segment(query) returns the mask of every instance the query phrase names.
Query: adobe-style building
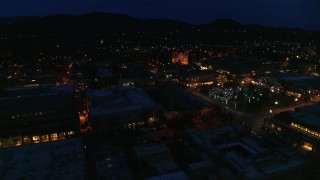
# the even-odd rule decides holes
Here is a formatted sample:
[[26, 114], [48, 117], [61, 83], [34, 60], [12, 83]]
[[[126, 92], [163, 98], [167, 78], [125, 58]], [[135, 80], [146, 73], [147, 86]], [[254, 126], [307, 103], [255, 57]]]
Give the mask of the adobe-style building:
[[102, 89], [92, 90], [88, 92], [89, 116], [89, 121], [92, 126], [94, 133], [105, 133], [117, 131], [125, 129], [133, 130], [139, 127], [145, 126], [152, 125], [158, 120], [158, 116], [157, 105], [145, 92], [140, 89], [134, 88], [127, 88], [120, 86], [115, 86], [108, 88]]
[[188, 65], [189, 53], [188, 51], [184, 51], [183, 53], [183, 51], [173, 50], [172, 53], [172, 63], [175, 64]]
[[190, 129], [186, 130], [182, 148], [183, 151], [179, 153], [184, 160], [188, 163], [188, 169], [187, 171], [191, 179], [303, 179], [307, 179], [313, 176], [314, 172], [306, 158], [297, 153], [285, 145], [280, 146], [270, 143], [270, 139], [264, 137], [260, 139], [251, 135], [250, 130], [246, 126], [238, 125], [231, 125], [206, 131], [200, 131], [196, 129]]
[[85, 143], [83, 138], [79, 137], [77, 138], [72, 138], [59, 141], [54, 141], [46, 143], [32, 144], [25, 146], [4, 148], [0, 149], [0, 158], [1, 166], [0, 175], [1, 179], [27, 179], [31, 177], [35, 179], [72, 179], [83, 180], [87, 179], [86, 161], [85, 150]]
[[305, 151], [311, 151], [319, 154], [320, 144], [320, 103], [307, 106], [295, 108], [295, 111], [288, 111], [282, 112], [270, 118], [265, 118], [264, 126], [268, 129], [277, 133], [285, 136], [292, 139], [296, 142], [295, 146]]

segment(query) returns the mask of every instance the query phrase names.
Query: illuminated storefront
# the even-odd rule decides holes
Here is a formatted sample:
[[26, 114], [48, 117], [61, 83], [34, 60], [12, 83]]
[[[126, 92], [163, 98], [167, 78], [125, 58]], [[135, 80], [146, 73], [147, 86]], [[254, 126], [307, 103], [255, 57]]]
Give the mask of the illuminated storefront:
[[296, 144], [294, 147], [300, 147], [300, 150], [316, 152], [320, 153], [320, 120], [319, 122], [320, 116], [320, 104], [315, 104], [296, 108], [294, 111], [287, 111], [277, 114], [270, 118], [266, 118], [264, 124], [265, 127], [272, 131], [279, 133], [284, 136], [288, 137], [289, 139], [294, 140]]
[[47, 142], [61, 140], [68, 138], [74, 137], [75, 136], [75, 132], [73, 131], [69, 131], [65, 132], [56, 133], [46, 134], [41, 134], [25, 136], [18, 136], [14, 137], [0, 138], [0, 147], [8, 147], [24, 145], [29, 144], [34, 144]]
[[320, 140], [320, 133], [316, 131], [310, 129], [300, 125], [293, 122], [291, 124], [292, 127], [302, 131], [304, 133], [308, 135], [312, 136], [316, 138], [319, 138]]

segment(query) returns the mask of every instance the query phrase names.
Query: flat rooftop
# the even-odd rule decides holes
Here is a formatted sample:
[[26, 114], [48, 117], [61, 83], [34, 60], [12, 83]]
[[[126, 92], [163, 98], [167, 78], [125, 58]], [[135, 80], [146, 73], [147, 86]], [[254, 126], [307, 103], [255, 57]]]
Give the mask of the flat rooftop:
[[170, 151], [167, 145], [162, 143], [158, 143], [160, 144], [148, 144], [135, 147], [134, 146], [134, 151], [138, 158], [139, 157], [145, 157], [156, 154], [166, 153], [170, 152]]
[[140, 89], [119, 87], [115, 87], [113, 88], [105, 89], [93, 90], [88, 93], [91, 100], [91, 104], [89, 108], [90, 114], [94, 116], [104, 115], [129, 111], [133, 111], [142, 109], [147, 108], [154, 107], [156, 104], [145, 92]]
[[320, 103], [316, 103], [318, 104], [314, 104], [306, 106], [295, 108], [295, 111], [298, 112], [302, 112], [314, 115], [320, 117]]
[[37, 144], [27, 145], [25, 146], [0, 149], [0, 175], [1, 179], [73, 179], [77, 180], [86, 179], [86, 171], [84, 149], [84, 143], [82, 138], [76, 138], [64, 140]]
[[136, 156], [139, 160], [143, 160], [144, 165], [148, 166], [150, 168], [149, 172], [151, 176], [152, 175], [162, 174], [174, 171], [179, 169], [179, 167], [176, 163], [171, 154], [170, 150], [166, 144], [162, 143], [151, 143], [153, 144], [149, 144], [137, 146], [133, 148], [134, 151]]
[[22, 87], [6, 88], [2, 97], [0, 95], [0, 100], [2, 99], [19, 98], [28, 97], [45, 96], [56, 95], [73, 94], [75, 90], [75, 87], [72, 85], [65, 85], [63, 86], [46, 86], [26, 87]]

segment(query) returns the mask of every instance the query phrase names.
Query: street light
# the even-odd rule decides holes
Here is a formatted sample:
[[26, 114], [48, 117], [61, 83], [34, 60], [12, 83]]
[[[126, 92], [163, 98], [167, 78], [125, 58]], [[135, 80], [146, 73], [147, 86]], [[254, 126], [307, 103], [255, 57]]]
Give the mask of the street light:
[[272, 113], [273, 113], [272, 109], [269, 110], [270, 116], [269, 115], [270, 119], [272, 117]]
[[275, 101], [275, 105], [278, 105], [278, 101]]

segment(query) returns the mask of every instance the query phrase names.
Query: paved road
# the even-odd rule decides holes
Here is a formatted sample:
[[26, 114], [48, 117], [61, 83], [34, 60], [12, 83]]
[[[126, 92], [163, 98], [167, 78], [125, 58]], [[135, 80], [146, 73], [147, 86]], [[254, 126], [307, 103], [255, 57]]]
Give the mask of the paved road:
[[[221, 102], [217, 100], [214, 100], [210, 98], [206, 95], [200, 93], [195, 90], [189, 89], [186, 90], [186, 91], [193, 94], [195, 96], [196, 96], [206, 102], [210, 102], [221, 107], [221, 109], [226, 111], [232, 112], [236, 114], [235, 118], [234, 123], [243, 123], [250, 127], [253, 130], [257, 132], [261, 131], [261, 127], [263, 126], [264, 118], [281, 112], [290, 110], [294, 110], [294, 108], [309, 105], [313, 103], [301, 101], [296, 103], [296, 105], [287, 107], [278, 107], [266, 108], [260, 112], [254, 113], [247, 113], [241, 112], [230, 107], [229, 106], [228, 110], [225, 108], [227, 106]], [[270, 113], [270, 109], [272, 109], [272, 113]]]
[[201, 102], [202, 103], [207, 106], [211, 106], [216, 104], [208, 97], [207, 97], [204, 95], [195, 91], [193, 91], [188, 89], [187, 88], [184, 92], [189, 95], [196, 100]]

